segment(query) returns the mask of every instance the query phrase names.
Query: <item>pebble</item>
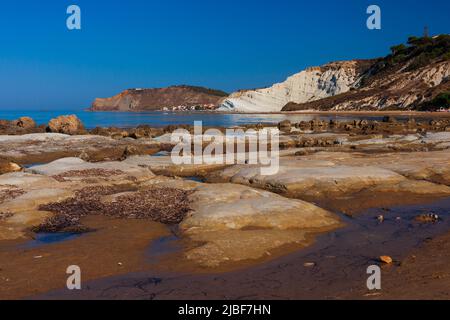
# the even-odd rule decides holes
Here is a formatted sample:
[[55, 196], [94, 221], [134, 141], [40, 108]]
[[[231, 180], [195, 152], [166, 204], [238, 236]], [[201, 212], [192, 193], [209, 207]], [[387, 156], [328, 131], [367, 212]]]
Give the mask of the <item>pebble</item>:
[[420, 215], [415, 218], [416, 221], [422, 223], [435, 223], [439, 221], [440, 219], [440, 217], [436, 214], [431, 213], [429, 214], [424, 214]]
[[311, 268], [316, 266], [317, 265], [313, 262], [306, 262], [308, 263], [304, 263], [304, 267]]
[[393, 263], [393, 259], [389, 256], [380, 256], [380, 261], [386, 264], [391, 264]]
[[376, 293], [368, 293], [363, 295], [366, 297], [380, 296], [382, 294], [378, 292], [374, 292]]

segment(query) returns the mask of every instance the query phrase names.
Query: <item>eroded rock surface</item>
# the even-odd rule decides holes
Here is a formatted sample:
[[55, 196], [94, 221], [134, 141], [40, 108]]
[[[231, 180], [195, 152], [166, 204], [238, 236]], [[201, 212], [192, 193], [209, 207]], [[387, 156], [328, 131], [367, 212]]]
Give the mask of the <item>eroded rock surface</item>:
[[58, 133], [37, 133], [18, 136], [0, 136], [0, 153], [4, 158], [21, 164], [46, 163], [58, 159], [66, 157], [80, 157], [86, 160], [94, 161], [117, 160], [125, 157], [127, 148], [133, 146], [135, 154], [149, 154], [157, 152], [160, 144], [150, 139], [134, 140], [116, 140], [108, 137], [89, 135], [72, 136]]
[[395, 153], [382, 155], [328, 152], [322, 152], [309, 156], [287, 157], [281, 159], [279, 173], [269, 176], [262, 176], [259, 165], [237, 165], [208, 174], [208, 182], [228, 182], [237, 183], [275, 192], [289, 197], [328, 204], [337, 209], [347, 209], [351, 207], [359, 209], [374, 205], [373, 200], [382, 203], [382, 197], [395, 201], [396, 196], [398, 201], [425, 196], [441, 197], [450, 195], [450, 188], [448, 187], [450, 151], [410, 153]]
[[123, 162], [131, 165], [137, 165], [142, 167], [146, 167], [156, 174], [162, 175], [173, 176], [185, 177], [196, 176], [204, 176], [208, 173], [228, 166], [223, 164], [210, 164], [206, 163], [198, 164], [180, 164], [178, 165], [174, 163], [170, 156], [157, 156], [153, 157], [145, 156], [133, 156], [135, 157], [130, 157]]
[[328, 231], [340, 226], [339, 219], [334, 215], [312, 204], [297, 200], [290, 200], [272, 193], [243, 186], [228, 184], [217, 184], [215, 185], [202, 185], [194, 189], [194, 193], [190, 196], [192, 211], [191, 215], [182, 222], [180, 226], [184, 233], [195, 241], [203, 244], [187, 252], [186, 256], [197, 261], [206, 266], [217, 266], [224, 262], [233, 262], [259, 258], [270, 255], [270, 250], [293, 243], [304, 246], [309, 243], [307, 236], [322, 231]]

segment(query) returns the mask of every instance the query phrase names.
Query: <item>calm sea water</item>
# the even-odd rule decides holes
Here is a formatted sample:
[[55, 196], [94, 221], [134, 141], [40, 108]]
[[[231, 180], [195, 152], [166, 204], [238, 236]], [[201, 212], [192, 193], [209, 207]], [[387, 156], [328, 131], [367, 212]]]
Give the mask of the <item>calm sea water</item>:
[[45, 124], [51, 119], [60, 115], [75, 114], [81, 119], [86, 128], [105, 127], [112, 126], [124, 128], [137, 126], [146, 124], [155, 127], [184, 124], [193, 125], [194, 121], [202, 121], [204, 126], [211, 126], [224, 127], [237, 125], [258, 123], [271, 124], [275, 124], [286, 119], [290, 120], [293, 122], [308, 121], [318, 118], [324, 120], [336, 119], [346, 121], [365, 118], [366, 119], [381, 120], [384, 116], [350, 115], [336, 115], [338, 116], [322, 115], [292, 114], [217, 114], [197, 112], [186, 112], [182, 113], [166, 112], [138, 112], [134, 113], [120, 112], [92, 112], [80, 110], [71, 111], [65, 110], [38, 111], [34, 110], [26, 111], [22, 110], [0, 110], [0, 119], [13, 120], [23, 116], [28, 116], [32, 118], [39, 124]]

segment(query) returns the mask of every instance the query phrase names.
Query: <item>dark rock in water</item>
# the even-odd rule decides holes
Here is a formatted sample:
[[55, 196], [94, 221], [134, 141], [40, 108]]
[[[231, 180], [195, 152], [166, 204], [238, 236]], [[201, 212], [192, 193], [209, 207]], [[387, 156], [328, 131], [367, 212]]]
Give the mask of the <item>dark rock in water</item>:
[[395, 118], [391, 116], [386, 116], [383, 118], [383, 122], [386, 123], [397, 123], [397, 122], [396, 118]]
[[290, 121], [289, 120], [285, 120], [281, 122], [278, 125], [279, 130], [286, 132], [290, 132], [292, 127], [292, 125]]
[[133, 132], [129, 133], [129, 137], [133, 138], [134, 139], [138, 139], [148, 137], [147, 133], [144, 129], [140, 128], [138, 128], [133, 130], [131, 131]]
[[338, 121], [331, 119], [329, 122], [329, 124], [330, 128], [334, 129], [334, 128], [338, 127], [339, 123]]
[[60, 116], [51, 120], [48, 124], [47, 131], [54, 133], [59, 133], [71, 135], [81, 134], [85, 132], [83, 125], [76, 115], [71, 115], [67, 116]]

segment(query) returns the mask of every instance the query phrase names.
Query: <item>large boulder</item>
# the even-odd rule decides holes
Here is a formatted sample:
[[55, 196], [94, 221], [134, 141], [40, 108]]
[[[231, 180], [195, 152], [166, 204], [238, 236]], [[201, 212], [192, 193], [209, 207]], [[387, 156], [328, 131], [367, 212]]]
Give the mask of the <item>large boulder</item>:
[[28, 117], [22, 117], [14, 121], [14, 123], [17, 127], [25, 129], [33, 129], [36, 127], [36, 123], [35, 122], [32, 118]]
[[60, 133], [64, 134], [73, 135], [79, 134], [84, 132], [84, 127], [82, 123], [76, 115], [70, 115], [66, 116], [60, 116], [51, 120], [48, 124], [47, 131], [54, 133]]

